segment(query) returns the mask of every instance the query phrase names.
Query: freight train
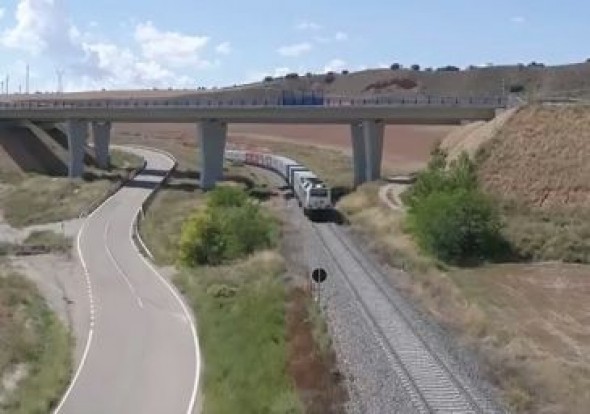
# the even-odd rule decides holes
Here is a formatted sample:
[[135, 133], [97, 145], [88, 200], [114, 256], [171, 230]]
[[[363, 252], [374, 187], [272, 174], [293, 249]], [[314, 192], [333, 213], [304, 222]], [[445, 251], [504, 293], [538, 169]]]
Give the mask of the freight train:
[[282, 177], [293, 191], [294, 195], [303, 211], [306, 216], [315, 216], [319, 214], [331, 212], [333, 208], [330, 188], [312, 172], [306, 167], [294, 160], [281, 156], [259, 152], [240, 150], [229, 150], [225, 151], [225, 160], [248, 165], [252, 165], [264, 168], [274, 171]]

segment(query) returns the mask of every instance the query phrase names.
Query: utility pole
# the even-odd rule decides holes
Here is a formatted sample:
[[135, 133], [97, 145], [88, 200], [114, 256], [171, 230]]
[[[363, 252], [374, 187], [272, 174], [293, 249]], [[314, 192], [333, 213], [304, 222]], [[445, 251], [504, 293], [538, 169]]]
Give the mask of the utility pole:
[[10, 76], [8, 75], [6, 76], [5, 87], [6, 95], [9, 95], [9, 82]]

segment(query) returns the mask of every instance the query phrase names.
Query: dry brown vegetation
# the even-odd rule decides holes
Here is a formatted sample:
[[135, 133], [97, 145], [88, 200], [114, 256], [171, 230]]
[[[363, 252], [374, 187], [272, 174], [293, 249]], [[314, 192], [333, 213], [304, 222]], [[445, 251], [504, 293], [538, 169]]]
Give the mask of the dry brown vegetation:
[[512, 117], [490, 143], [482, 148], [483, 154], [480, 169], [480, 177], [484, 189], [503, 198], [515, 199], [530, 206], [543, 208], [569, 206], [590, 207], [590, 106], [531, 106], [521, 110]]
[[[409, 270], [407, 274], [395, 278], [393, 282], [412, 296], [435, 318], [459, 334], [460, 338], [480, 354], [491, 379], [499, 388], [512, 409], [517, 412], [544, 413], [585, 413], [589, 402], [590, 363], [589, 359], [590, 332], [587, 327], [590, 310], [588, 299], [590, 292], [590, 266], [555, 263], [487, 265], [479, 268], [463, 269], [445, 266], [421, 254], [405, 232], [402, 213], [386, 210], [378, 204], [375, 187], [367, 186], [342, 200], [339, 206], [347, 214], [356, 230], [381, 258], [392, 266]], [[590, 110], [586, 107], [557, 107], [533, 106], [505, 113], [489, 124], [470, 124], [451, 134], [442, 144], [454, 158], [464, 149], [479, 161], [481, 181], [500, 203], [506, 224], [504, 233], [522, 255], [534, 259], [556, 259], [587, 262], [590, 258], [590, 236], [587, 189], [590, 177], [588, 167], [589, 152]]]
[[589, 399], [590, 363], [589, 359], [590, 333], [586, 327], [590, 313], [588, 302], [590, 291], [590, 267], [555, 263], [530, 264], [492, 265], [481, 268], [463, 269], [446, 266], [420, 253], [415, 243], [404, 231], [403, 212], [389, 210], [380, 205], [377, 194], [378, 185], [370, 184], [345, 197], [337, 207], [347, 215], [355, 232], [383, 261], [395, 268], [405, 269], [406, 273], [390, 278], [393, 284], [416, 300], [434, 318], [457, 334], [462, 341], [480, 355], [491, 380], [497, 385], [509, 406], [516, 412], [537, 413], [586, 413]]

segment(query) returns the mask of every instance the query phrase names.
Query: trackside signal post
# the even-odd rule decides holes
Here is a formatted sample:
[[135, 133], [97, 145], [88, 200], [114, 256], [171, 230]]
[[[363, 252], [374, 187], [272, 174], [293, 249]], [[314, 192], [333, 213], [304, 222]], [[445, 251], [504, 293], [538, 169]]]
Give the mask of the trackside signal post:
[[321, 286], [327, 278], [327, 273], [325, 269], [321, 268], [317, 268], [312, 271], [311, 275], [312, 285], [312, 295], [314, 291], [317, 292], [315, 296], [316, 301], [320, 303], [321, 297]]

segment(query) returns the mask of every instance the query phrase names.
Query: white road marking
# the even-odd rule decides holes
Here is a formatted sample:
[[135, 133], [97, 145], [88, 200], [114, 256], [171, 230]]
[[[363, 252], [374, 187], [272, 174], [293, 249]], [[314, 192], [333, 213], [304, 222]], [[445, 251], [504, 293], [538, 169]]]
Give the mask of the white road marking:
[[108, 232], [110, 228], [111, 221], [109, 220], [106, 225], [103, 237], [106, 250], [107, 254], [109, 258], [116, 268], [120, 277], [122, 278], [128, 287], [131, 293], [135, 298], [137, 303], [140, 308], [144, 308], [143, 302], [141, 298], [137, 293], [137, 291], [129, 279], [127, 275], [120, 266], [118, 262], [115, 258], [111, 250], [108, 245]]
[[116, 193], [113, 194], [88, 216], [83, 223], [78, 232], [77, 237], [76, 247], [79, 259], [83, 268], [89, 301], [89, 308], [90, 318], [88, 335], [82, 357], [74, 375], [59, 404], [54, 411], [54, 414], [58, 414], [67, 400], [79, 377], [86, 362], [92, 343], [94, 335], [94, 330], [96, 319], [96, 311], [91, 281], [90, 276], [86, 262], [82, 254], [81, 245], [81, 237], [89, 221], [95, 214], [112, 200]]
[[[144, 262], [158, 278], [161, 282], [171, 293], [181, 306], [186, 318], [189, 322], [194, 344], [195, 370], [195, 378], [192, 392], [186, 414], [193, 414], [200, 380], [201, 364], [201, 358], [198, 338], [196, 330], [196, 325], [191, 313], [188, 309], [184, 301], [175, 288], [168, 280], [161, 275], [151, 262], [147, 260], [143, 254], [139, 250], [133, 238], [134, 227], [133, 222], [129, 229], [129, 239], [139, 255]], [[162, 151], [161, 153], [176, 162], [175, 158], [168, 153]], [[136, 213], [136, 217], [140, 215], [141, 210], [141, 206]]]
[[[77, 381], [84, 367], [93, 342], [95, 321], [95, 306], [91, 281], [87, 266], [82, 254], [81, 247], [81, 237], [90, 219], [109, 203], [118, 192], [113, 194], [106, 200], [87, 217], [80, 229], [77, 236], [77, 252], [85, 274], [90, 307], [90, 327], [83, 354], [74, 376], [55, 411], [54, 409], [54, 414], [58, 414], [67, 400]], [[146, 258], [142, 255], [133, 239], [133, 222], [129, 229], [129, 237], [133, 246], [143, 261], [158, 278], [165, 287], [169, 290], [180, 305], [185, 315], [186, 320], [190, 322], [190, 327], [194, 345], [195, 367], [195, 379], [186, 414], [193, 414], [200, 380], [201, 362], [199, 343], [197, 335], [195, 322], [191, 314], [183, 300], [168, 280], [164, 278]], [[175, 158], [170, 154], [159, 150], [146, 147], [141, 148], [150, 151], [158, 152], [168, 157], [176, 162]], [[139, 215], [141, 208], [140, 207], [135, 215]]]

